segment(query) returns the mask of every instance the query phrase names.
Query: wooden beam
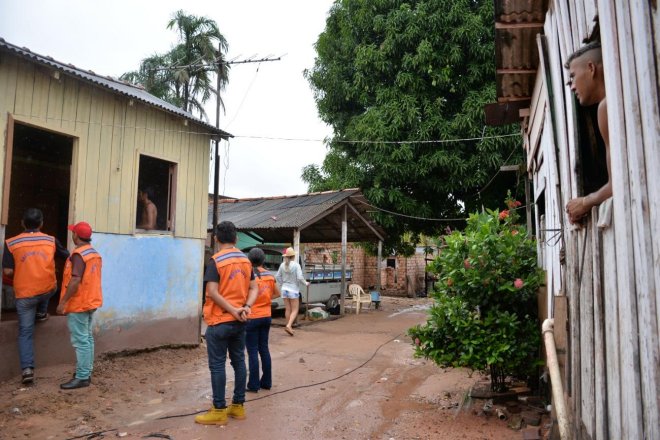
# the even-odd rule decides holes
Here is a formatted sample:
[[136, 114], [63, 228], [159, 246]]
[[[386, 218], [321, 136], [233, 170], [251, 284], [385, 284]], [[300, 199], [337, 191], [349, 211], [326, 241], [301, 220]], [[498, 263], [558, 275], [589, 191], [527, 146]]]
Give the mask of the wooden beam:
[[496, 69], [496, 74], [534, 74], [534, 76], [537, 72], [537, 69], [532, 69], [512, 68], [500, 68]]
[[505, 125], [513, 123], [518, 123], [520, 119], [520, 110], [529, 106], [529, 99], [524, 100], [519, 100], [511, 102], [497, 103], [488, 104], [484, 106], [485, 118], [485, 124], [493, 126]]
[[8, 224], [9, 201], [11, 182], [11, 174], [13, 155], [14, 120], [12, 115], [8, 112], [7, 119], [7, 126], [5, 144], [5, 154], [4, 175], [2, 205], [2, 212], [0, 222], [3, 226]]
[[495, 22], [495, 29], [514, 29], [537, 28], [543, 28], [544, 24], [543, 22], [533, 22], [515, 23]]

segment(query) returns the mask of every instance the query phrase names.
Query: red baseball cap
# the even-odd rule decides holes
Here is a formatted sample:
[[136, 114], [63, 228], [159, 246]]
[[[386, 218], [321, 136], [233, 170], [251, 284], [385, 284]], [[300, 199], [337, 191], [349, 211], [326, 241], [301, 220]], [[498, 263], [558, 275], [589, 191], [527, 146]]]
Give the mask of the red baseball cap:
[[72, 231], [79, 237], [83, 239], [90, 239], [92, 235], [92, 229], [90, 225], [86, 222], [79, 222], [68, 226], [68, 230]]

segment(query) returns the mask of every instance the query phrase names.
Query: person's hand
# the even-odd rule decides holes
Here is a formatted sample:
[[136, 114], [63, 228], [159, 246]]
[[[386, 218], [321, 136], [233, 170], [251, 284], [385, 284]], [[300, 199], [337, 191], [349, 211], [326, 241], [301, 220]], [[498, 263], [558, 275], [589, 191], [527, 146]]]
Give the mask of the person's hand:
[[568, 215], [569, 221], [572, 224], [576, 224], [580, 222], [582, 218], [586, 216], [591, 209], [591, 205], [586, 201], [587, 197], [579, 197], [569, 201], [566, 206], [566, 211]]
[[65, 315], [65, 309], [64, 304], [60, 304], [57, 306], [56, 313], [60, 315]]
[[244, 307], [240, 307], [238, 308], [231, 308], [230, 313], [235, 319], [241, 322], [245, 322], [247, 320], [247, 316], [245, 312], [245, 308]]
[[309, 286], [310, 284], [310, 282], [308, 281], [306, 281], [306, 286]]

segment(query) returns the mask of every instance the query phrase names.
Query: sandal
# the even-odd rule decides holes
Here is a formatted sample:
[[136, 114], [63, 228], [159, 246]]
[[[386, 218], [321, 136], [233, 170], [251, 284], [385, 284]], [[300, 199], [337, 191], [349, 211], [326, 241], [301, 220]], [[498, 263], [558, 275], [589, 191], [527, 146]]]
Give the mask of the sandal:
[[291, 336], [295, 335], [294, 334], [293, 330], [288, 327], [285, 327], [284, 330]]

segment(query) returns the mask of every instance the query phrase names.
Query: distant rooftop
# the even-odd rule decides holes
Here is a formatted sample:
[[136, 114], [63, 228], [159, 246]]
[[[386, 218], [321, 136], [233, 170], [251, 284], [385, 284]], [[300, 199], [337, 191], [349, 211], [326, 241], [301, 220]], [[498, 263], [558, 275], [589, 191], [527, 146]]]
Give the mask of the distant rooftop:
[[[347, 238], [349, 242], [376, 241], [385, 237], [384, 230], [371, 220], [366, 200], [359, 189], [346, 189], [342, 190], [291, 196], [220, 200], [218, 206], [219, 212], [218, 221], [232, 221], [239, 231], [256, 234], [266, 242], [286, 243], [292, 241], [293, 231], [297, 229], [301, 231], [300, 242], [341, 242], [341, 226], [343, 215], [342, 207], [347, 206]], [[212, 230], [212, 204], [210, 204], [208, 214], [208, 230]]]

